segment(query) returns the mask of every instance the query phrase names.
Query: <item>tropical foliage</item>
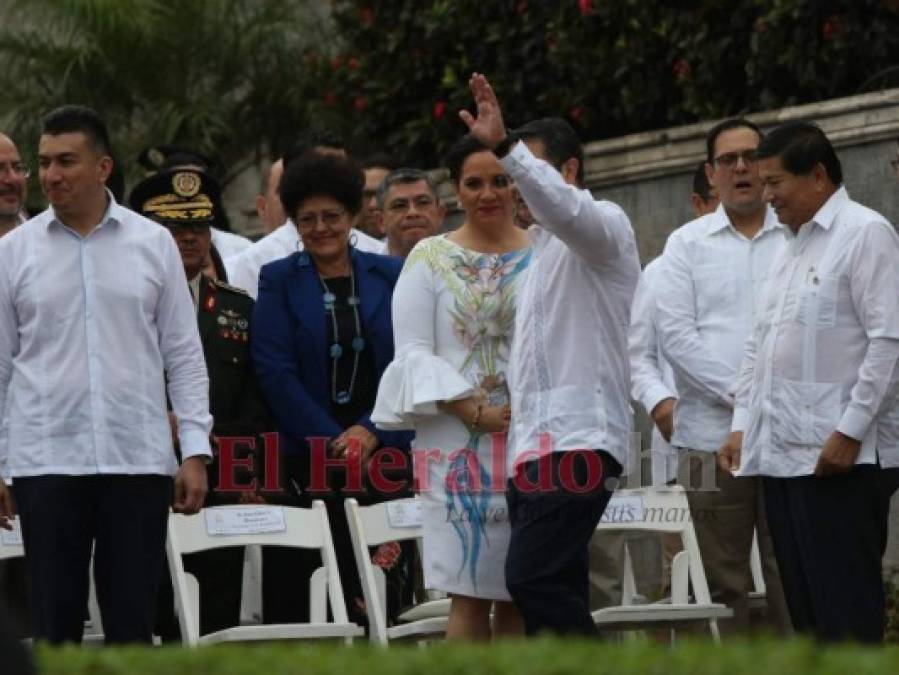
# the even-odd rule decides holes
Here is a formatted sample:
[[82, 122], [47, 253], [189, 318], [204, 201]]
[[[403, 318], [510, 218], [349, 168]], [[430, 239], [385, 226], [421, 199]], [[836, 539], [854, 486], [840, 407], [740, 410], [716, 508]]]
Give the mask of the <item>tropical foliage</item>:
[[465, 131], [455, 113], [471, 102], [466, 83], [472, 70], [485, 71], [496, 85], [511, 125], [539, 116], [564, 114], [588, 140], [851, 94], [870, 87], [899, 84], [899, 0], [681, 0], [560, 0], [332, 0], [328, 3], [293, 0], [0, 0], [0, 125], [28, 145], [41, 113], [62, 102], [85, 102], [105, 112], [126, 162], [149, 143], [183, 143], [218, 158], [229, 175], [310, 124], [336, 129], [355, 142], [357, 153], [383, 149], [410, 163], [433, 167], [449, 144]]

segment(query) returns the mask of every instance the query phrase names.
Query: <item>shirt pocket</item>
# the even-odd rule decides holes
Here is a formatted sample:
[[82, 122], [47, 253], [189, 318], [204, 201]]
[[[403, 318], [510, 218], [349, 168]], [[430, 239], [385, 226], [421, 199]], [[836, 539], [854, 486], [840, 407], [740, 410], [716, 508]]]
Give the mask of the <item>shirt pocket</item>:
[[783, 445], [795, 445], [821, 448], [827, 439], [836, 429], [842, 414], [842, 385], [838, 383], [825, 383], [803, 382], [776, 378], [773, 384], [772, 393], [773, 413], [771, 417], [772, 441], [776, 448]]
[[693, 271], [697, 317], [701, 317], [712, 313], [717, 314], [725, 308], [729, 310], [736, 299], [734, 269], [723, 262], [714, 264], [707, 264], [695, 267]]
[[823, 328], [831, 328], [836, 325], [837, 311], [837, 305], [839, 294], [839, 276], [828, 274], [815, 274], [801, 284], [798, 290], [795, 308], [795, 318], [798, 323]]

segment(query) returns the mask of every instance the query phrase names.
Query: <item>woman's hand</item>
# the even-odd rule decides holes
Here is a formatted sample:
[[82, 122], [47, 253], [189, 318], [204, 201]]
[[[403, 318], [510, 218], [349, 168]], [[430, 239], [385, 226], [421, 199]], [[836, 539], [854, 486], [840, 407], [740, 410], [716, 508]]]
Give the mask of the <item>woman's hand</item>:
[[486, 406], [486, 396], [477, 394], [471, 397], [455, 401], [446, 401], [437, 404], [440, 409], [459, 418], [467, 426], [487, 433], [500, 432], [505, 433], [508, 429], [511, 416], [510, 406]]
[[361, 458], [364, 463], [379, 444], [378, 438], [373, 433], [363, 426], [359, 425], [353, 425], [347, 429], [331, 443], [331, 448], [335, 458], [343, 458], [352, 453], [361, 452]]

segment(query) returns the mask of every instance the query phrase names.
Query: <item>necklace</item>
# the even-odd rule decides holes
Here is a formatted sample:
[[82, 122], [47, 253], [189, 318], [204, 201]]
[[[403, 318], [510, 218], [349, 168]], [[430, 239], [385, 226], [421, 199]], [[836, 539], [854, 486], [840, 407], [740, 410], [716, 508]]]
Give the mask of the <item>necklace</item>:
[[350, 273], [351, 291], [346, 303], [352, 307], [354, 322], [354, 336], [351, 342], [351, 346], [354, 354], [352, 370], [349, 385], [345, 388], [338, 391], [337, 380], [338, 363], [343, 354], [343, 349], [340, 343], [339, 329], [335, 305], [337, 298], [327, 284], [324, 278], [319, 273], [319, 278], [324, 292], [322, 296], [325, 310], [330, 316], [333, 332], [334, 340], [329, 349], [329, 354], [332, 361], [331, 395], [334, 402], [343, 405], [351, 400], [357, 376], [361, 353], [365, 347], [365, 340], [362, 336], [359, 308], [360, 300], [356, 293], [355, 277], [351, 268]]

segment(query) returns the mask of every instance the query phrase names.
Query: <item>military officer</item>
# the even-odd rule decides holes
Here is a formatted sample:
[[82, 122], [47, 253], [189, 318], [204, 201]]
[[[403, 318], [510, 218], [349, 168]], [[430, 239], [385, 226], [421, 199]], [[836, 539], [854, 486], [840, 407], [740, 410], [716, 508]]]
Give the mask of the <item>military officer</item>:
[[[213, 215], [220, 206], [220, 190], [215, 180], [203, 171], [186, 169], [160, 172], [146, 179], [135, 187], [130, 196], [131, 208], [167, 227], [177, 243], [197, 313], [197, 320], [209, 378], [210, 411], [214, 417], [213, 435], [214, 460], [209, 466], [209, 491], [205, 506], [246, 501], [258, 501], [256, 490], [248, 488], [256, 477], [240, 465], [253, 455], [248, 443], [235, 445], [236, 438], [251, 438], [260, 448], [259, 435], [268, 429], [268, 415], [256, 385], [249, 352], [250, 324], [254, 301], [246, 292], [205, 275], [202, 270], [210, 250]], [[184, 556], [185, 569], [197, 577], [201, 586], [201, 634], [236, 625], [239, 620], [243, 549], [230, 548]], [[163, 610], [158, 627], [163, 637], [175, 637], [169, 598], [163, 592], [159, 608]], [[260, 474], [259, 487], [264, 479]]]

